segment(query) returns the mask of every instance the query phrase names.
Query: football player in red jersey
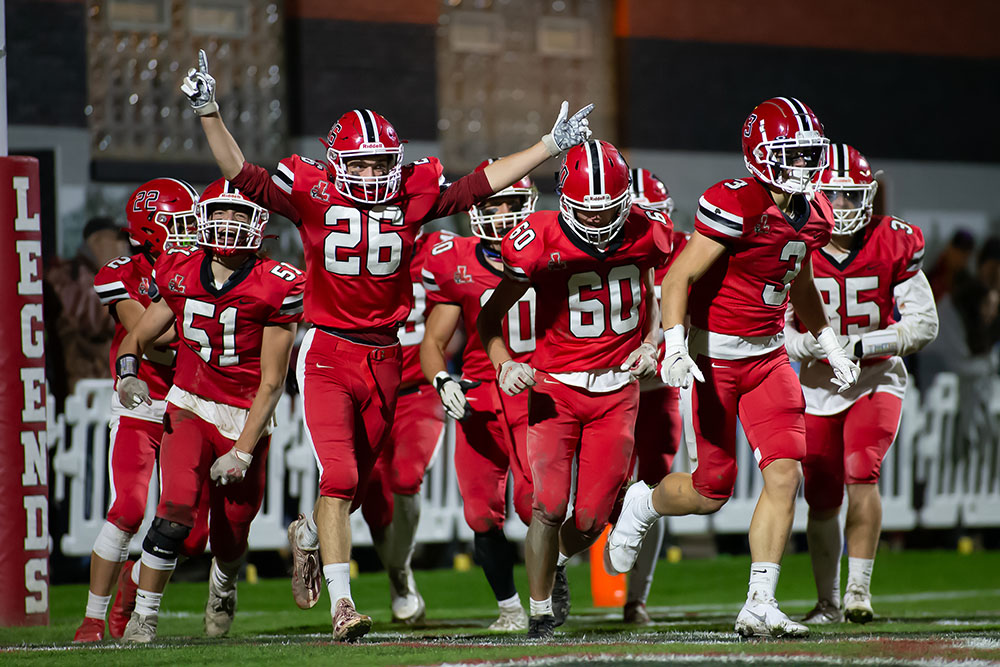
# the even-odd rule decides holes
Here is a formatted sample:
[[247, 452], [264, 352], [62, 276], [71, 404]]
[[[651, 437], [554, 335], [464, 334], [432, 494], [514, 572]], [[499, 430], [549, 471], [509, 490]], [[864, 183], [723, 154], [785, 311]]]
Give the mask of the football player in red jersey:
[[205, 54], [199, 53], [199, 68], [190, 70], [182, 86], [201, 122], [222, 174], [260, 204], [294, 221], [302, 238], [306, 264], [305, 318], [315, 325], [306, 336], [300, 353], [305, 421], [320, 467], [320, 495], [313, 516], [301, 518], [289, 531], [294, 535], [292, 593], [301, 608], [315, 605], [320, 589], [316, 553], [318, 547], [330, 596], [334, 637], [349, 641], [369, 632], [371, 619], [358, 613], [350, 593], [350, 512], [360, 504], [371, 471], [392, 422], [401, 371], [397, 331], [414, 305], [409, 270], [415, 236], [423, 223], [464, 210], [522, 178], [536, 166], [589, 137], [586, 117], [592, 104], [569, 116], [565, 101], [552, 131], [530, 148], [497, 161], [442, 188], [442, 164], [434, 157], [403, 165], [403, 145], [390, 122], [367, 108], [346, 112], [328, 133], [326, 164], [296, 155], [281, 161], [272, 180], [267, 171], [247, 161], [217, 113], [214, 79], [209, 75]]
[[[176, 335], [171, 329], [146, 350], [147, 363], [142, 366], [140, 378], [148, 384], [152, 403], [128, 409], [112, 394], [112, 418], [109, 442], [109, 477], [111, 488], [111, 505], [91, 554], [90, 585], [85, 617], [74, 637], [74, 642], [95, 642], [104, 639], [104, 621], [114, 583], [118, 579], [118, 592], [108, 623], [111, 637], [120, 638], [131, 613], [138, 573], [132, 562], [126, 562], [130, 541], [141, 525], [145, 511], [149, 484], [163, 432], [164, 399], [173, 379]], [[133, 192], [126, 205], [127, 232], [135, 251], [132, 256], [116, 258], [104, 266], [95, 277], [94, 287], [103, 304], [107, 306], [117, 325], [109, 355], [112, 369], [119, 345], [126, 334], [134, 328], [156, 293], [151, 278], [153, 265], [164, 249], [191, 242], [198, 194], [189, 184], [173, 178], [158, 178], [145, 183]], [[200, 513], [196, 526], [185, 542], [182, 553], [191, 555], [202, 552], [208, 537], [206, 517]]]
[[[510, 396], [530, 388], [527, 453], [534, 488], [532, 516], [525, 547], [530, 591], [529, 638], [549, 638], [568, 611], [568, 600], [556, 585], [557, 573], [571, 556], [588, 547], [605, 528], [619, 490], [630, 474], [639, 388], [635, 380], [655, 373], [659, 332], [652, 270], [667, 261], [672, 247], [670, 219], [659, 211], [630, 206], [628, 165], [614, 146], [602, 141], [591, 141], [568, 150], [560, 172], [560, 211], [536, 211], [507, 234], [500, 246], [506, 274], [477, 318], [480, 337], [497, 372], [500, 388]], [[536, 349], [529, 364], [513, 359], [503, 337], [502, 319], [531, 286], [535, 290], [537, 306]], [[567, 520], [573, 460], [579, 454], [573, 517]]]
[[207, 187], [198, 204], [198, 249], [174, 248], [160, 256], [152, 274], [160, 297], [151, 303], [140, 321], [120, 344], [116, 364], [119, 400], [128, 408], [151, 402], [149, 385], [137, 376], [141, 370], [139, 359], [150, 344], [177, 324], [180, 341], [176, 374], [168, 394], [160, 459], [163, 486], [156, 516], [144, 541], [136, 604], [123, 636], [124, 641], [146, 643], [155, 640], [160, 601], [184, 539], [189, 535], [206, 479], [217, 483], [208, 487], [210, 499], [210, 535], [213, 555], [205, 617], [206, 634], [212, 638], [229, 632], [236, 605], [236, 577], [245, 558], [250, 525], [263, 499], [268, 446], [274, 422], [273, 411], [283, 390], [297, 321], [302, 317], [304, 277], [296, 267], [257, 257], [268, 213], [221, 179]]
[[[669, 472], [680, 443], [682, 428], [678, 388], [665, 385], [657, 376], [641, 381], [639, 404], [635, 428], [635, 455], [638, 461], [637, 476], [639, 481], [654, 485]], [[624, 622], [643, 625], [651, 622], [645, 604], [648, 596], [666, 529], [665, 521], [656, 521], [644, 541], [634, 568], [630, 571], [623, 616]], [[661, 211], [670, 217], [674, 209], [674, 202], [665, 183], [650, 171], [634, 167], [631, 171], [631, 190], [633, 204]], [[654, 271], [654, 285], [658, 303], [660, 299], [660, 283], [675, 259], [687, 242], [688, 234], [675, 229], [672, 233], [673, 249], [669, 261]]]
[[[455, 465], [467, 523], [474, 533], [474, 552], [499, 605], [499, 616], [489, 629], [508, 631], [527, 630], [528, 620], [513, 580], [514, 552], [504, 534], [508, 470], [513, 476], [514, 509], [526, 524], [530, 523], [532, 486], [526, 459], [527, 393], [509, 397], [498, 389], [492, 367], [479, 338], [475, 323], [481, 309], [504, 275], [499, 246], [504, 234], [533, 212], [538, 192], [527, 177], [470, 209], [472, 237], [434, 238], [422, 272], [429, 310], [424, 341], [421, 347], [421, 363], [425, 376], [435, 383], [446, 411], [459, 422], [455, 448]], [[527, 363], [535, 346], [534, 331], [535, 305], [534, 291], [528, 290], [506, 315], [503, 322], [506, 343], [518, 361]], [[446, 372], [445, 348], [460, 321], [466, 334], [461, 380], [457, 381]], [[493, 160], [487, 160], [477, 168], [482, 170]]]
[[[784, 348], [784, 314], [789, 298], [829, 360], [836, 385], [844, 391], [857, 381], [858, 368], [848, 357], [828, 323], [814, 282], [810, 255], [829, 241], [834, 217], [826, 196], [813, 194], [825, 161], [828, 143], [818, 119], [809, 108], [794, 98], [778, 97], [759, 104], [744, 123], [742, 140], [746, 165], [753, 177], [724, 181], [709, 188], [700, 199], [693, 234], [662, 283], [665, 354], [660, 374], [670, 386], [693, 386], [691, 412], [699, 461], [694, 473], [670, 473], [652, 490], [642, 483], [629, 487], [621, 514], [606, 546], [605, 563], [608, 570], [622, 572], [630, 570], [646, 530], [662, 515], [709, 514], [721, 508], [732, 494], [736, 476], [735, 429], [739, 417], [765, 481], [748, 531], [752, 562], [747, 601], [737, 618], [735, 630], [743, 636], [804, 636], [809, 628], [788, 618], [778, 607], [774, 596], [783, 552], [790, 532], [805, 450], [804, 399]], [[691, 327], [686, 342], [683, 321], [689, 311]]]
[[[823, 351], [790, 310], [786, 317], [786, 348], [791, 359], [803, 362], [800, 377], [806, 404], [806, 455], [803, 461], [805, 499], [809, 506], [807, 536], [818, 596], [817, 606], [803, 619], [808, 623], [865, 622], [872, 620], [870, 580], [881, 527], [881, 503], [878, 486], [881, 462], [897, 433], [908, 375], [900, 357], [917, 351], [935, 339], [938, 327], [936, 307], [928, 280], [921, 270], [925, 243], [919, 228], [890, 216], [871, 215], [877, 186], [868, 161], [856, 149], [845, 144], [831, 144], [819, 186], [831, 202], [835, 220], [832, 241], [813, 255], [814, 282], [824, 301], [831, 326], [861, 367], [858, 383], [841, 394], [830, 389], [831, 366], [821, 362]], [[846, 483], [848, 505], [845, 529], [849, 567], [847, 589], [840, 605], [840, 564], [843, 544], [839, 516]], [[899, 309], [900, 319], [894, 318], [894, 307]]]

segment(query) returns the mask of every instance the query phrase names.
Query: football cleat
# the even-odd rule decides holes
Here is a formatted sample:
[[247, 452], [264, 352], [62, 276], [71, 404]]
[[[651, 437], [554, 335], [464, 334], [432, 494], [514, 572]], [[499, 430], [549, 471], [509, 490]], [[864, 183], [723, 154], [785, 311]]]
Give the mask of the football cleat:
[[134, 643], [150, 643], [155, 641], [157, 633], [158, 615], [143, 616], [133, 611], [130, 619], [125, 629], [121, 638], [123, 642]]
[[553, 615], [556, 621], [556, 627], [563, 625], [567, 619], [570, 610], [571, 602], [570, 592], [566, 572], [565, 566], [556, 566], [555, 573], [554, 583], [552, 591], [552, 603]]
[[624, 607], [623, 612], [623, 622], [627, 624], [640, 625], [647, 625], [652, 622], [647, 610], [644, 602], [640, 601], [627, 602]]
[[765, 599], [754, 597], [748, 599], [738, 615], [735, 625], [735, 631], [744, 638], [757, 637], [783, 638], [790, 637], [806, 637], [809, 633], [809, 629], [804, 625], [792, 620], [778, 608], [775, 598]]
[[840, 623], [844, 620], [842, 611], [837, 605], [827, 600], [820, 600], [811, 611], [806, 614], [802, 620], [803, 623], [814, 624], [829, 624]]
[[310, 609], [318, 602], [321, 592], [321, 570], [318, 549], [304, 549], [298, 544], [297, 533], [299, 528], [307, 523], [305, 516], [301, 514], [288, 527], [287, 534], [293, 557], [293, 569], [291, 582], [293, 597], [297, 605], [303, 609]]
[[650, 521], [644, 521], [637, 516], [636, 509], [639, 502], [645, 500], [653, 492], [645, 483], [635, 483], [630, 486], [625, 495], [619, 519], [609, 534], [604, 551], [604, 566], [607, 573], [613, 575], [629, 572], [633, 567], [645, 535], [658, 517]]
[[104, 636], [105, 624], [103, 619], [85, 617], [76, 632], [73, 639], [73, 643], [92, 643], [102, 641]]
[[337, 601], [335, 611], [332, 617], [333, 633], [334, 639], [338, 641], [353, 642], [369, 632], [372, 626], [372, 618], [357, 612], [352, 601], [347, 598], [342, 598]]
[[417, 589], [411, 567], [408, 567], [389, 573], [392, 615], [392, 621], [407, 624], [415, 624], [424, 620], [426, 607], [424, 600]]
[[217, 590], [210, 576], [209, 583], [209, 593], [205, 608], [204, 622], [206, 635], [213, 638], [225, 636], [229, 631], [233, 623], [237, 602], [237, 590], [235, 586], [230, 592], [224, 592]]
[[844, 596], [844, 615], [847, 620], [853, 623], [865, 624], [873, 620], [874, 614], [871, 602], [871, 593], [864, 591], [860, 586], [849, 586]]
[[557, 625], [554, 615], [539, 615], [529, 617], [528, 626], [527, 638], [544, 640], [553, 639]]
[[523, 608], [519, 606], [515, 609], [501, 609], [499, 617], [488, 628], [489, 630], [506, 632], [521, 631], [528, 629], [529, 626], [528, 617]]
[[110, 612], [108, 620], [108, 629], [111, 637], [117, 639], [122, 638], [126, 627], [134, 610], [138, 586], [133, 582], [131, 573], [133, 568], [139, 565], [137, 561], [126, 561], [119, 572], [117, 591]]

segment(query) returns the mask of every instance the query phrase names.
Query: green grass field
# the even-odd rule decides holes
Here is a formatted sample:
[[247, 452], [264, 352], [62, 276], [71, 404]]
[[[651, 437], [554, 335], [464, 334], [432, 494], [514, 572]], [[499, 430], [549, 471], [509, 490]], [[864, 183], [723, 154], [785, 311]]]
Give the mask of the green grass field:
[[[0, 663], [7, 664], [139, 664], [144, 665], [269, 663], [275, 664], [407, 665], [453, 663], [570, 664], [629, 664], [670, 661], [674, 664], [744, 664], [780, 661], [784, 664], [967, 665], [1000, 664], [1000, 552], [978, 552], [964, 556], [951, 551], [880, 552], [873, 582], [876, 621], [865, 626], [814, 627], [810, 639], [791, 641], [739, 641], [731, 629], [745, 595], [749, 557], [729, 557], [660, 564], [649, 602], [655, 625], [637, 629], [620, 624], [620, 609], [594, 609], [589, 592], [589, 568], [585, 565], [569, 567], [573, 604], [571, 618], [550, 644], [530, 643], [521, 635], [492, 633], [484, 629], [496, 616], [496, 606], [481, 571], [418, 571], [417, 580], [428, 607], [426, 624], [407, 629], [389, 622], [387, 583], [383, 574], [364, 574], [354, 581], [353, 591], [358, 607], [375, 618], [374, 632], [358, 645], [342, 645], [331, 642], [328, 599], [307, 612], [295, 608], [287, 580], [263, 580], [254, 585], [240, 581], [238, 610], [231, 638], [208, 641], [201, 630], [206, 584], [177, 583], [169, 587], [159, 625], [159, 642], [153, 646], [123, 647], [110, 639], [98, 646], [74, 646], [69, 644], [87, 602], [85, 585], [52, 587], [50, 627], [0, 628]], [[783, 610], [799, 617], [813, 605], [814, 591], [806, 553], [786, 557], [778, 593]], [[516, 572], [519, 590], [526, 603], [527, 587], [523, 567]]]

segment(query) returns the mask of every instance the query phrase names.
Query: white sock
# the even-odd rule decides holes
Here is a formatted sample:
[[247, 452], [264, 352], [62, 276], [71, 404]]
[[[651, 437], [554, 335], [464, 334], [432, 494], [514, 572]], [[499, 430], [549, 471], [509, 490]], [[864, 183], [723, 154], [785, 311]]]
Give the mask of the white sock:
[[626, 602], [646, 602], [650, 589], [666, 530], [665, 521], [657, 520], [652, 525], [641, 546], [634, 566], [629, 575]]
[[323, 573], [326, 581], [331, 602], [331, 614], [335, 611], [337, 602], [342, 598], [346, 598], [353, 604], [350, 585], [350, 563], [335, 563], [323, 566]]
[[130, 574], [132, 582], [138, 587], [141, 568], [141, 562], [137, 562], [132, 566]]
[[108, 607], [111, 599], [111, 595], [103, 596], [99, 596], [88, 590], [88, 599], [85, 613], [85, 617], [99, 619], [103, 621], [106, 616]]
[[806, 536], [817, 593], [817, 599], [839, 606], [840, 596], [840, 569], [843, 544], [838, 515], [825, 520], [808, 518]]
[[776, 588], [780, 571], [780, 565], [776, 563], [766, 562], [752, 562], [749, 584], [748, 600], [755, 598], [762, 600], [773, 600], [775, 597]]
[[635, 505], [635, 512], [636, 516], [641, 522], [650, 524], [662, 516], [653, 508], [652, 501], [652, 489], [649, 489], [645, 496]]
[[551, 596], [544, 600], [538, 601], [529, 597], [529, 602], [530, 616], [553, 615], [552, 604], [552, 599]]
[[874, 562], [874, 559], [869, 559], [848, 557], [848, 588], [859, 587], [866, 593], [870, 593], [870, 585]]
[[557, 560], [556, 567], [564, 567], [569, 560], [571, 556], [566, 556], [560, 551], [558, 555]]
[[513, 596], [507, 599], [498, 601], [498, 605], [501, 610], [510, 611], [522, 609], [522, 605], [518, 594], [516, 592]]
[[296, 530], [296, 539], [299, 547], [305, 550], [316, 550], [319, 546], [317, 526], [311, 516], [307, 516], [306, 521], [298, 526]]
[[213, 557], [210, 575], [213, 584], [217, 591], [225, 593], [234, 590], [236, 586], [239, 571], [244, 561], [244, 558], [240, 558], [233, 562], [229, 563], [220, 562]]
[[146, 616], [157, 615], [162, 601], [163, 593], [157, 593], [150, 591], [139, 589], [136, 596], [136, 601], [135, 612], [142, 616]]

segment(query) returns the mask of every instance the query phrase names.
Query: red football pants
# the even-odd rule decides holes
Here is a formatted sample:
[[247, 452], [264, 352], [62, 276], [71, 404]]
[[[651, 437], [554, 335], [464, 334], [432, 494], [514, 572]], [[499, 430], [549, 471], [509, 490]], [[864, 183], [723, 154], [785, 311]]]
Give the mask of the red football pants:
[[529, 393], [524, 391], [513, 397], [508, 395], [501, 390], [495, 380], [489, 383], [503, 433], [513, 482], [513, 503], [515, 511], [526, 525], [530, 523], [533, 499], [533, 484], [527, 454], [528, 411]]
[[368, 525], [373, 528], [386, 528], [392, 520], [394, 508], [394, 495], [413, 495], [419, 493], [425, 473], [436, 453], [443, 443], [444, 427], [444, 411], [437, 391], [429, 385], [421, 384], [398, 396], [393, 424], [389, 437], [378, 458], [369, 480], [368, 486], [361, 510]]
[[893, 395], [883, 392], [874, 392], [861, 398], [845, 411], [830, 416], [806, 415], [807, 452], [803, 462], [805, 498], [810, 507], [821, 510], [834, 509], [842, 504], [845, 484], [874, 484], [878, 482], [882, 462], [898, 431], [903, 400]]
[[[107, 515], [107, 520], [121, 530], [134, 535], [139, 530], [144, 516], [152, 472], [163, 435], [163, 424], [121, 415], [112, 420], [109, 442], [109, 477], [111, 488], [111, 505]], [[192, 557], [203, 552], [208, 540], [208, 499], [207, 494], [195, 513], [193, 528], [184, 543], [181, 554]]]
[[696, 361], [705, 378], [705, 382], [694, 382], [692, 393], [692, 416], [697, 446], [698, 464], [692, 475], [694, 489], [707, 498], [726, 499], [732, 495], [737, 471], [735, 444], [737, 415], [761, 470], [778, 458], [800, 460], [805, 456], [804, 400], [798, 378], [789, 363], [786, 350], [782, 347], [764, 355], [736, 360], [721, 360], [699, 355]]
[[[530, 490], [530, 483], [521, 470], [514, 470], [513, 458], [508, 443], [507, 428], [517, 429], [517, 424], [526, 422], [527, 396], [514, 397], [508, 402], [500, 402], [493, 383], [485, 382], [465, 392], [473, 413], [459, 424], [456, 433], [455, 463], [466, 522], [474, 532], [481, 533], [503, 526], [506, 516], [506, 495], [508, 470], [514, 471], [515, 510], [526, 524], [530, 521]], [[507, 410], [510, 414], [502, 414], [502, 410]]]
[[380, 452], [391, 430], [398, 389], [401, 378], [401, 349], [398, 344], [386, 347], [376, 347], [357, 344], [313, 328], [307, 333], [300, 350], [304, 365], [303, 395], [305, 424], [311, 438], [320, 473], [319, 495], [352, 501], [351, 510], [357, 509], [365, 496], [368, 480]]
[[629, 476], [634, 446], [634, 430], [639, 398], [639, 385], [633, 382], [614, 392], [593, 393], [563, 384], [542, 371], [536, 371], [536, 385], [530, 389], [527, 450], [534, 486], [534, 510], [547, 525], [560, 525], [566, 516], [572, 483], [573, 458], [578, 456], [574, 518], [576, 528], [584, 534], [598, 534], [607, 523], [620, 489]]
[[188, 411], [169, 404], [164, 419], [164, 433], [160, 457], [161, 465], [162, 490], [156, 517], [190, 527], [194, 525], [194, 508], [199, 507], [207, 490], [209, 501], [209, 529], [213, 555], [222, 562], [234, 562], [246, 552], [250, 524], [259, 511], [264, 495], [270, 435], [260, 438], [253, 452], [253, 459], [242, 482], [220, 485], [210, 483], [210, 469], [215, 460], [232, 449], [236, 442], [221, 435], [216, 427]]
[[681, 439], [682, 429], [679, 402], [680, 389], [672, 387], [664, 387], [640, 392], [638, 409], [635, 426], [635, 455], [638, 460], [638, 480], [650, 484], [656, 484], [669, 473]]

